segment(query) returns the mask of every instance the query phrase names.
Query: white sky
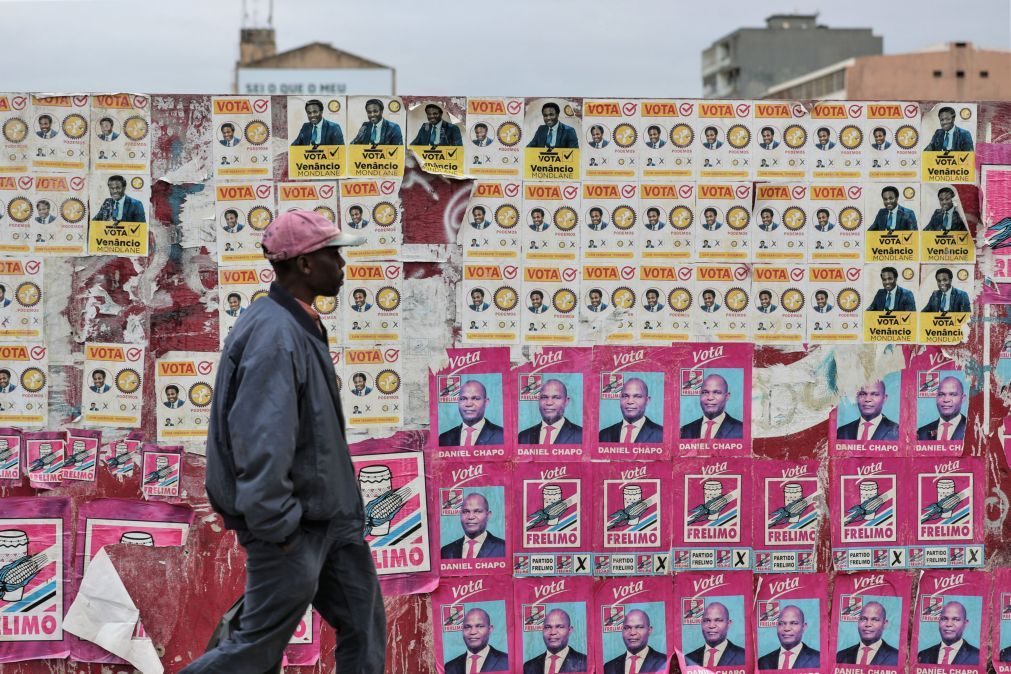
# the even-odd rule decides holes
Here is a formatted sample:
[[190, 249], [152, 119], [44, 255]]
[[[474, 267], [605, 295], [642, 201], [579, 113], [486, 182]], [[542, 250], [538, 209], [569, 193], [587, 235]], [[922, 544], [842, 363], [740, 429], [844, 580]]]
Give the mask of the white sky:
[[[1008, 0], [839, 0], [768, 2], [713, 0], [445, 0], [425, 3], [414, 0], [275, 0], [274, 17], [279, 52], [317, 40], [396, 68], [397, 93], [443, 95], [530, 95], [698, 97], [701, 91], [700, 53], [708, 44], [742, 26], [760, 27], [769, 13], [820, 12], [819, 22], [834, 27], [870, 27], [884, 39], [885, 53], [910, 52], [948, 41], [965, 40], [987, 48], [1011, 49], [1011, 14]], [[108, 91], [226, 93], [231, 90], [242, 16], [241, 0], [0, 0], [0, 91]]]

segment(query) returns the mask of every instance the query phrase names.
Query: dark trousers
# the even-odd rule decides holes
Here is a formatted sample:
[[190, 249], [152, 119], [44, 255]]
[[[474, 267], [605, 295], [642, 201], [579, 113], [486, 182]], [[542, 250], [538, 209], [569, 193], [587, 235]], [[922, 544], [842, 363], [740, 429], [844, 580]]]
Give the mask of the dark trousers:
[[180, 674], [253, 674], [278, 672], [285, 648], [310, 602], [337, 632], [336, 671], [359, 674], [383, 674], [385, 666], [386, 619], [383, 601], [370, 549], [366, 543], [352, 543], [330, 540], [324, 531], [305, 529], [286, 552], [278, 545], [256, 539], [247, 532], [240, 532], [239, 540], [247, 552], [247, 581], [240, 629], [182, 670]]

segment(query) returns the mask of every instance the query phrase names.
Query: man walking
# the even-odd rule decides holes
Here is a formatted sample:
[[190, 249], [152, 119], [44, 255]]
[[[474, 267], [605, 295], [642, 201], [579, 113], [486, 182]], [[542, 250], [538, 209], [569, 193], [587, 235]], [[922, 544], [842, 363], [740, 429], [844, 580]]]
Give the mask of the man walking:
[[310, 211], [290, 211], [279, 216], [264, 232], [263, 249], [277, 276], [267, 297], [251, 304], [232, 328], [221, 355], [208, 435], [206, 488], [212, 505], [247, 552], [245, 599], [239, 629], [181, 671], [187, 674], [279, 672], [284, 649], [310, 602], [338, 633], [337, 670], [343, 672], [382, 674], [385, 660], [385, 613], [373, 559], [364, 538], [363, 505], [343, 431], [344, 422], [325, 330], [311, 304], [316, 296], [336, 296], [343, 281], [341, 246], [361, 245], [365, 239], [345, 233], [327, 219]]

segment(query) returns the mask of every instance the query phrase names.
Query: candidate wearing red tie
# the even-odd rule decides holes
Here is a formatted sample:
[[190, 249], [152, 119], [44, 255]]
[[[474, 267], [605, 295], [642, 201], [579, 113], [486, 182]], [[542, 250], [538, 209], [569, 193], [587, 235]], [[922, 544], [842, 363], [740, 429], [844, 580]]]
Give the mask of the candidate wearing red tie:
[[760, 657], [757, 664], [760, 670], [818, 669], [820, 665], [820, 651], [812, 648], [803, 642], [803, 637], [808, 625], [803, 611], [795, 605], [788, 605], [781, 609], [777, 622], [777, 635], [780, 645], [777, 649]]
[[682, 439], [701, 439], [708, 442], [717, 439], [743, 439], [743, 423], [726, 412], [726, 406], [731, 395], [726, 378], [717, 374], [710, 374], [703, 381], [699, 397], [699, 403], [702, 413], [701, 417], [681, 427], [680, 432]]
[[857, 440], [861, 442], [876, 441], [897, 441], [899, 432], [898, 424], [883, 415], [883, 408], [888, 397], [885, 385], [881, 380], [863, 386], [858, 390], [856, 401], [860, 416], [856, 419], [838, 428], [837, 435], [837, 440]]
[[546, 648], [545, 652], [525, 662], [523, 666], [523, 674], [563, 674], [587, 672], [587, 656], [568, 645], [573, 631], [569, 614], [564, 610], [555, 608], [547, 613], [542, 629], [542, 637]]
[[609, 661], [604, 666], [604, 674], [644, 674], [667, 671], [667, 655], [650, 647], [649, 641], [653, 628], [648, 614], [638, 608], [626, 612], [622, 624], [622, 635], [625, 651]]
[[622, 416], [622, 420], [601, 430], [599, 434], [599, 441], [604, 443], [643, 444], [663, 441], [663, 427], [645, 416], [651, 398], [647, 384], [642, 379], [632, 377], [624, 380], [619, 399], [619, 406]]
[[469, 380], [462, 385], [458, 399], [458, 410], [463, 423], [439, 435], [439, 446], [455, 446], [470, 447], [482, 445], [503, 445], [503, 429], [485, 417], [486, 409], [490, 401], [484, 385], [476, 380]]
[[967, 613], [964, 605], [957, 601], [950, 601], [943, 607], [938, 622], [938, 629], [941, 639], [939, 643], [918, 652], [917, 662], [923, 664], [958, 665], [979, 665], [979, 649], [964, 639], [964, 632], [969, 623]]
[[494, 629], [489, 614], [481, 608], [472, 608], [466, 612], [461, 634], [467, 649], [464, 653], [448, 661], [445, 666], [445, 674], [480, 674], [486, 672], [508, 671], [508, 655], [491, 646], [489, 642]]
[[705, 644], [700, 647], [686, 654], [685, 659], [689, 666], [704, 666], [708, 668], [721, 667], [736, 665], [742, 666], [746, 664], [746, 653], [744, 648], [733, 643], [727, 637], [729, 629], [732, 624], [727, 607], [719, 602], [714, 602], [707, 605], [703, 614], [701, 628]]
[[939, 416], [936, 420], [918, 428], [917, 433], [917, 440], [945, 442], [964, 439], [966, 424], [966, 419], [962, 412], [962, 408], [965, 397], [964, 387], [960, 379], [954, 376], [947, 376], [939, 384], [935, 399], [935, 403]]
[[525, 445], [580, 444], [582, 440], [582, 427], [572, 422], [564, 415], [570, 401], [565, 383], [557, 379], [548, 379], [541, 387], [538, 399], [538, 406], [542, 421], [522, 431], [518, 434], [518, 443]]
[[836, 657], [836, 664], [882, 665], [893, 666], [898, 665], [898, 650], [883, 639], [884, 631], [888, 625], [887, 612], [882, 604], [874, 600], [864, 603], [857, 620], [858, 643], [837, 652]]
[[441, 559], [458, 559], [499, 558], [504, 557], [506, 553], [504, 540], [487, 531], [488, 522], [492, 512], [485, 496], [475, 492], [466, 495], [463, 500], [460, 513], [460, 522], [464, 536], [441, 547]]

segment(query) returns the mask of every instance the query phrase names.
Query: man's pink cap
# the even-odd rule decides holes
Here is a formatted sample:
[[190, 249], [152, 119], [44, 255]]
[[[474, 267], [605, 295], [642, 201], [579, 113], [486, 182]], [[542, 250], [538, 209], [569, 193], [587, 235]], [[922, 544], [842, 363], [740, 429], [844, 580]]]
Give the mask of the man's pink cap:
[[273, 220], [264, 232], [262, 243], [264, 255], [268, 260], [286, 260], [325, 248], [339, 246], [358, 246], [365, 242], [365, 237], [342, 232], [339, 226], [323, 216], [313, 211], [295, 210], [283, 213]]

